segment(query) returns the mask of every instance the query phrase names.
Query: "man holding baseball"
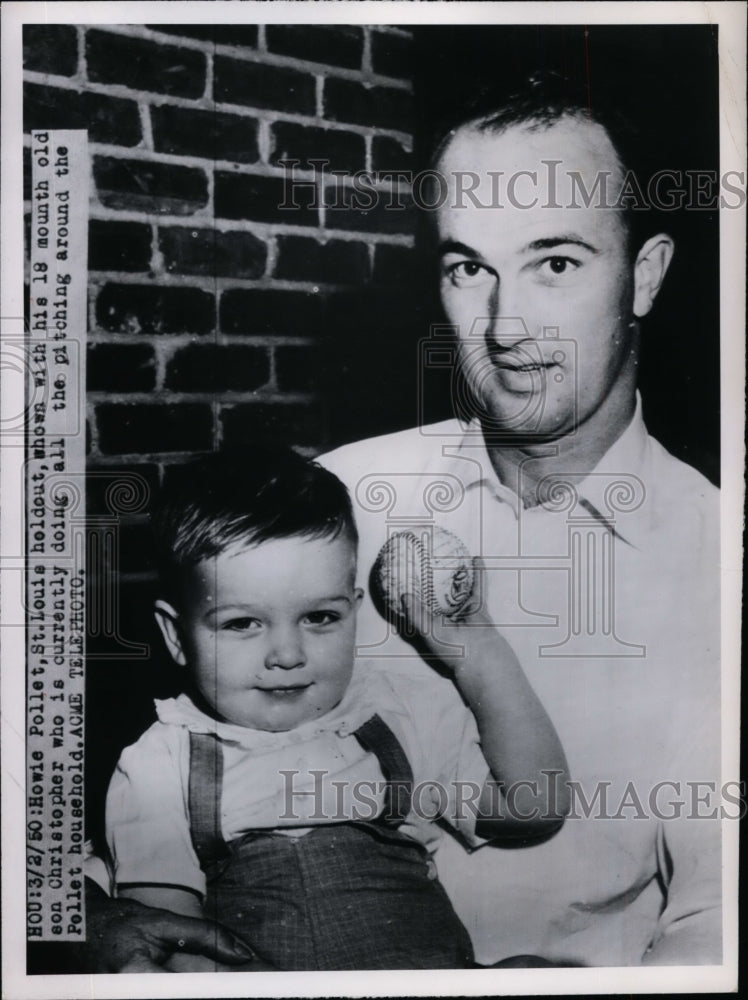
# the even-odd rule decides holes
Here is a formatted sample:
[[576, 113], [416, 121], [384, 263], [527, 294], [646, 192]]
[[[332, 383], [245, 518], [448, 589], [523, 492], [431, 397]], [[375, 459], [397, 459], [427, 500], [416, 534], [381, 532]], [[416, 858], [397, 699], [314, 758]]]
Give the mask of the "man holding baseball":
[[[442, 305], [453, 330], [461, 379], [453, 420], [347, 446], [323, 460], [350, 488], [361, 538], [361, 584], [388, 536], [413, 524], [437, 525], [456, 535], [481, 562], [485, 609], [514, 649], [561, 738], [571, 773], [572, 810], [562, 830], [547, 842], [469, 852], [448, 837], [436, 856], [440, 876], [472, 938], [477, 962], [488, 965], [524, 953], [561, 965], [717, 964], [721, 963], [720, 750], [718, 539], [718, 492], [695, 470], [672, 457], [647, 433], [637, 392], [640, 322], [652, 308], [674, 252], [673, 240], [645, 213], [629, 212], [622, 194], [630, 165], [614, 124], [587, 106], [534, 84], [505, 104], [472, 115], [441, 140], [432, 165], [444, 181], [434, 211]], [[388, 666], [398, 660], [420, 680], [427, 700], [433, 672], [366, 598], [359, 617], [358, 653]], [[433, 342], [442, 352], [452, 343], [434, 335]]]

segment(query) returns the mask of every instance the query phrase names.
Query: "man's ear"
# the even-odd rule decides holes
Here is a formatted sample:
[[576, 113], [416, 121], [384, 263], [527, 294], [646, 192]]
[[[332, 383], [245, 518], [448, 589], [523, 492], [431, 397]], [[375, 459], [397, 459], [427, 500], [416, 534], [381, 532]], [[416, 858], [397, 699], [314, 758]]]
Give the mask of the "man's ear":
[[156, 620], [170, 654], [175, 662], [182, 667], [186, 664], [186, 657], [184, 653], [178, 626], [179, 615], [173, 607], [167, 601], [157, 600], [154, 606], [154, 612]]
[[647, 240], [640, 250], [635, 263], [634, 276], [634, 296], [633, 313], [638, 318], [645, 316], [651, 309], [669, 267], [674, 251], [674, 243], [670, 236], [661, 232]]

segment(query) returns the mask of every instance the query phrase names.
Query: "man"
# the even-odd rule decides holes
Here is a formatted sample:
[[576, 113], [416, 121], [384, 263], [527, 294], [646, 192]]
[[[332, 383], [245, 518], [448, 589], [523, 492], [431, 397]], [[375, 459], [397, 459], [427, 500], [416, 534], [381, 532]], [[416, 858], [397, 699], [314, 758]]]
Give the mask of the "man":
[[[436, 857], [439, 873], [474, 941], [477, 962], [490, 964], [528, 953], [562, 966], [721, 963], [720, 826], [709, 792], [719, 787], [718, 493], [702, 476], [664, 451], [645, 431], [636, 386], [641, 319], [651, 310], [673, 254], [673, 240], [662, 231], [642, 232], [643, 220], [617, 200], [629, 166], [608, 127], [580, 103], [552, 101], [535, 85], [523, 96], [463, 123], [441, 142], [434, 165], [444, 180], [435, 212], [442, 305], [457, 338], [457, 357], [464, 381], [455, 395], [462, 418], [344, 447], [323, 460], [350, 486], [361, 534], [361, 568], [367, 572], [388, 535], [405, 527], [427, 534], [432, 523], [452, 530], [482, 560], [484, 600], [493, 619], [511, 642], [562, 739], [574, 783], [575, 803], [562, 831], [547, 841], [505, 850], [486, 847], [471, 854], [448, 838]], [[422, 679], [426, 699], [431, 671], [367, 600], [360, 617], [359, 653], [373, 661], [401, 656]], [[443, 355], [450, 343], [436, 335], [431, 345]], [[589, 197], [602, 177], [607, 191]]]
[[[584, 106], [546, 102], [533, 86], [528, 94], [460, 126], [443, 141], [434, 165], [444, 179], [436, 215], [442, 304], [457, 337], [457, 356], [471, 396], [472, 421], [450, 421], [345, 447], [326, 457], [326, 464], [347, 482], [357, 503], [362, 565], [370, 565], [388, 534], [413, 522], [446, 526], [484, 560], [488, 610], [513, 645], [560, 734], [578, 794], [577, 806], [556, 838], [509, 852], [485, 849], [469, 855], [452, 842], [437, 857], [439, 872], [474, 940], [477, 960], [486, 964], [525, 952], [563, 964], [607, 965], [720, 963], [721, 959], [720, 830], [714, 803], [698, 802], [719, 783], [718, 557], [718, 493], [702, 476], [664, 451], [645, 431], [636, 386], [641, 319], [651, 310], [673, 254], [673, 240], [663, 232], [643, 230], [649, 218], [631, 219], [618, 199], [628, 171], [607, 129]], [[400, 652], [401, 642], [369, 605], [360, 622], [360, 653], [383, 658]], [[608, 183], [605, 195], [585, 199], [602, 177]], [[429, 668], [413, 659], [413, 669], [422, 671], [426, 698]]]

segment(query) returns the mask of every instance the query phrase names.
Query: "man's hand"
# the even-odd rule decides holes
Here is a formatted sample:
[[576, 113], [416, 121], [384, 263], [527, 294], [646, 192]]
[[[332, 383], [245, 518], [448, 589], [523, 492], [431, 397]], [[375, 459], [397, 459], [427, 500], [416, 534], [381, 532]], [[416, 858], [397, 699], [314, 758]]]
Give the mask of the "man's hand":
[[173, 955], [202, 957], [191, 967], [194, 971], [220, 969], [223, 964], [238, 971], [260, 971], [270, 967], [255, 958], [251, 948], [219, 925], [205, 920], [180, 916], [168, 911], [145, 906], [133, 900], [109, 898], [94, 882], [86, 879], [86, 896], [87, 941], [82, 955], [86, 971], [101, 973], [166, 972], [175, 971], [169, 961]]

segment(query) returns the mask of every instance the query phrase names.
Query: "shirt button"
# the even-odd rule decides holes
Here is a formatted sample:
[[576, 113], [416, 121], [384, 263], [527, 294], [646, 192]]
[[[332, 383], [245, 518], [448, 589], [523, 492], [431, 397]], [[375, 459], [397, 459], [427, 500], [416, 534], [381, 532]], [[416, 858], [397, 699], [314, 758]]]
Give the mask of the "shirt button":
[[428, 879], [432, 880], [436, 880], [438, 876], [435, 864], [430, 858], [427, 862], [427, 869], [426, 873]]

